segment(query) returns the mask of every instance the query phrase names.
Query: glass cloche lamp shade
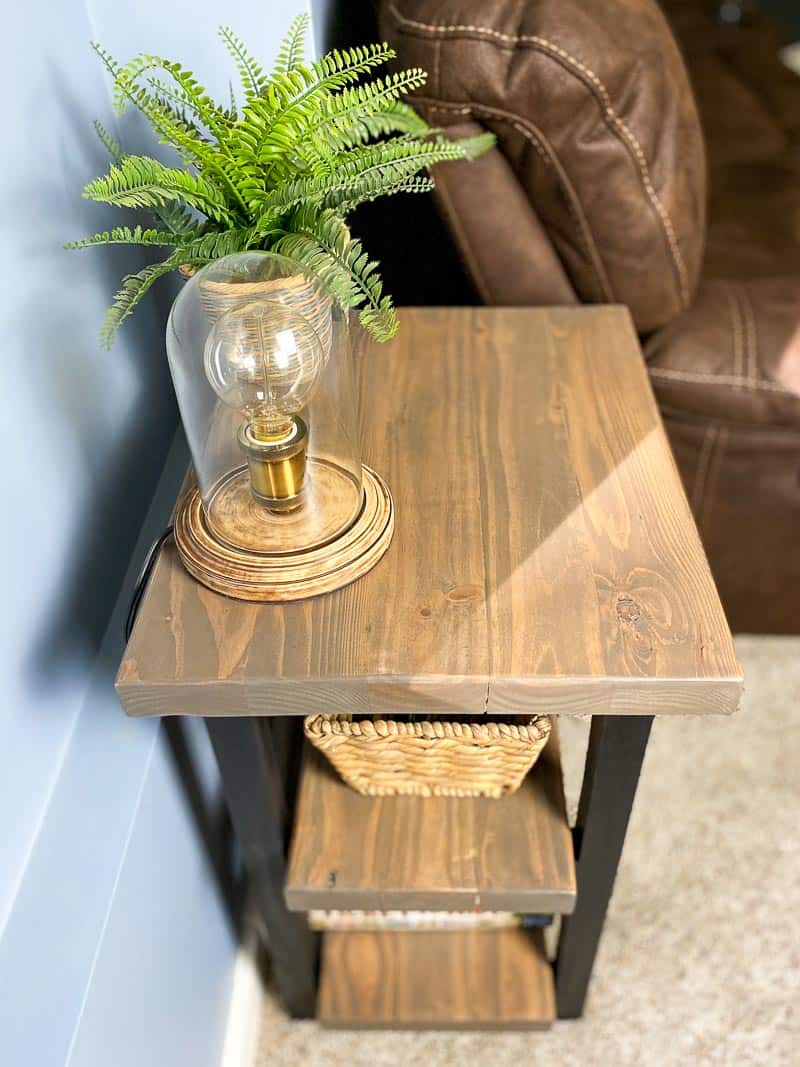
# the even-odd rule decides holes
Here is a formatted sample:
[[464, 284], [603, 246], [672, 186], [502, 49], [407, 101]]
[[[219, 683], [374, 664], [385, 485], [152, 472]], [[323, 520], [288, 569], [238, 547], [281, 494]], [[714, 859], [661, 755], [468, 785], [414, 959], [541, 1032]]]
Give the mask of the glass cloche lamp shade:
[[194, 577], [216, 591], [245, 600], [286, 601], [331, 591], [366, 573], [386, 551], [393, 532], [393, 500], [383, 480], [360, 462], [347, 316], [316, 282], [291, 261], [270, 253], [251, 252], [228, 256], [204, 267], [189, 279], [173, 305], [167, 328], [168, 356], [180, 411], [192, 456], [197, 484], [182, 500], [175, 520], [175, 539], [183, 564]]

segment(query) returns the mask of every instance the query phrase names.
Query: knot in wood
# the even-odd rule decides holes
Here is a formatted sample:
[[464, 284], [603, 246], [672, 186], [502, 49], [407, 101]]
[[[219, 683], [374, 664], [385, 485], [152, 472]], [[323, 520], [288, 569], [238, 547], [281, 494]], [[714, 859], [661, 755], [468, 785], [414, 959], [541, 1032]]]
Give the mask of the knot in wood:
[[474, 584], [466, 584], [453, 587], [447, 592], [446, 597], [450, 602], [457, 603], [465, 603], [482, 599], [483, 595], [483, 590], [481, 586]]
[[626, 595], [622, 595], [618, 597], [616, 609], [617, 615], [621, 621], [630, 623], [635, 622], [641, 617], [642, 611], [640, 607], [632, 597]]

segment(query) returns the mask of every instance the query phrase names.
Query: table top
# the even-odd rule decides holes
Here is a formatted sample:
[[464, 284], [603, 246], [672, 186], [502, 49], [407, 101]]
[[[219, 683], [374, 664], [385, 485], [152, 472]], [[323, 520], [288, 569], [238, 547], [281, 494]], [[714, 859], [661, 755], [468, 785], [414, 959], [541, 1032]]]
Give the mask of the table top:
[[234, 601], [203, 588], [184, 571], [171, 544], [157, 562], [117, 678], [117, 691], [128, 714], [281, 715], [317, 712], [643, 714], [732, 712], [739, 701], [743, 681], [729, 630], [658, 413], [630, 317], [623, 307], [571, 309], [402, 309], [399, 336], [387, 345], [360, 342], [355, 356], [364, 460], [388, 480], [396, 505], [395, 537], [386, 555], [369, 574], [335, 593], [289, 604], [267, 605]]

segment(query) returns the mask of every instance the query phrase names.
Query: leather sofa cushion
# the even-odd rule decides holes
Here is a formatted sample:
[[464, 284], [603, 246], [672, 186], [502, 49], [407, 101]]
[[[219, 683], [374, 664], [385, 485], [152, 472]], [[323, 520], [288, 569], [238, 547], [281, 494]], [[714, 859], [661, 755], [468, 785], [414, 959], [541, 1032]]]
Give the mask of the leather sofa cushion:
[[706, 188], [704, 144], [692, 92], [678, 48], [655, 0], [496, 0], [382, 0], [381, 31], [397, 49], [402, 65], [420, 65], [431, 75], [414, 103], [434, 123], [445, 126], [473, 119], [492, 130], [556, 250], [579, 297], [586, 302], [627, 303], [639, 331], [654, 330], [690, 305], [698, 281], [704, 237]]
[[715, 281], [703, 283], [692, 309], [658, 332], [646, 343], [645, 354], [653, 386], [663, 410], [730, 425], [764, 430], [781, 427], [800, 429], [800, 277], [749, 281]]

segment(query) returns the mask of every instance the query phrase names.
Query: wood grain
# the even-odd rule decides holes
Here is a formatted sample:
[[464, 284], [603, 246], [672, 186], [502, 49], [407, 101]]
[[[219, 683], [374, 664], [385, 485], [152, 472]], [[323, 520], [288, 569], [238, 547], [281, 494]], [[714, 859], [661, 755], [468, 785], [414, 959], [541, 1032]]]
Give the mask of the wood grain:
[[557, 734], [554, 730], [550, 741], [517, 793], [501, 799], [476, 798], [364, 797], [345, 785], [318, 751], [306, 744], [284, 897], [290, 909], [492, 911], [569, 914], [575, 906], [575, 871], [572, 842], [566, 816]]
[[117, 680], [120, 697], [130, 714], [303, 714], [324, 711], [457, 713], [540, 711], [570, 714], [731, 713], [738, 704], [742, 682], [728, 628], [662, 427], [629, 315], [624, 308], [536, 309], [404, 309], [398, 338], [385, 346], [367, 345], [357, 360], [364, 460], [388, 481], [397, 508], [394, 542], [371, 573], [346, 588], [316, 599], [285, 605], [240, 605], [204, 589], [187, 575], [171, 550], [161, 555]]
[[322, 1024], [341, 1027], [492, 1028], [545, 1029], [556, 1017], [552, 972], [545, 955], [541, 932], [516, 929], [493, 931], [435, 932], [336, 932], [324, 934], [318, 1012]]

